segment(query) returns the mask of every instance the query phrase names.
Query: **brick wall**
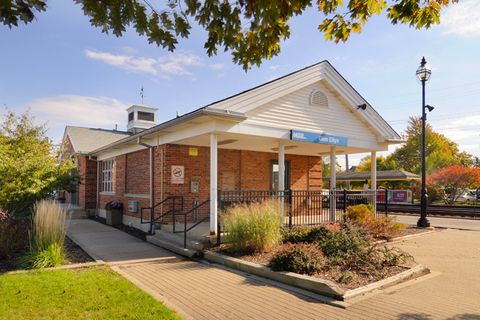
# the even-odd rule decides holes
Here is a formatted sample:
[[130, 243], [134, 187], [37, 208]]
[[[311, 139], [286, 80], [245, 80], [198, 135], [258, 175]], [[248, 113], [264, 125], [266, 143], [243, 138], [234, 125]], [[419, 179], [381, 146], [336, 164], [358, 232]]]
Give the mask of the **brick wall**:
[[125, 177], [125, 193], [130, 194], [137, 194], [148, 195], [150, 194], [149, 183], [150, 174], [149, 169], [150, 160], [149, 159], [149, 149], [143, 150], [131, 153], [125, 155], [125, 163], [126, 169], [124, 173]]
[[96, 207], [97, 179], [97, 165], [96, 161], [89, 160], [87, 156], [80, 155], [77, 159], [79, 173], [81, 178], [80, 183], [78, 187], [79, 199], [79, 206], [88, 209], [93, 209]]
[[[163, 199], [171, 195], [184, 195], [184, 210], [190, 209], [194, 200], [201, 202], [209, 199], [210, 185], [210, 151], [208, 147], [199, 147], [169, 144], [154, 148], [154, 203], [158, 203]], [[242, 189], [270, 190], [270, 164], [272, 160], [278, 160], [278, 153], [218, 149], [218, 187], [225, 190]], [[129, 213], [127, 207], [129, 198], [140, 201], [140, 206], [149, 207], [149, 199], [145, 197], [126, 197], [124, 194], [149, 195], [149, 151], [146, 149], [141, 151], [115, 157], [115, 194], [100, 194], [100, 208], [103, 209], [108, 201], [119, 200], [124, 203], [124, 214], [131, 216], [139, 217], [139, 213]], [[296, 190], [318, 190], [322, 188], [322, 164], [321, 157], [290, 155], [286, 154], [286, 160], [290, 161], [291, 179], [291, 189]], [[185, 176], [183, 185], [172, 183], [172, 165], [179, 165], [184, 166]], [[191, 181], [197, 181], [199, 185], [198, 193], [191, 192]], [[196, 148], [196, 156], [189, 155], [189, 148]]]

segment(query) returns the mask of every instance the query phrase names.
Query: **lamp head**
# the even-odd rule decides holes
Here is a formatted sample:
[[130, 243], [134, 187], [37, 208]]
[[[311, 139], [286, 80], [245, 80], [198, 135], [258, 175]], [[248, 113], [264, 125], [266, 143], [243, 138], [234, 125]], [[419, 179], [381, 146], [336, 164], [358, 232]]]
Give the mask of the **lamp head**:
[[425, 108], [427, 108], [429, 112], [432, 112], [434, 109], [434, 107], [429, 105], [426, 105]]
[[362, 104], [357, 106], [357, 111], [359, 109], [366, 110], [367, 106], [366, 104]]
[[426, 63], [427, 65], [427, 63], [424, 57], [423, 57], [421, 61], [421, 63], [416, 72], [416, 74], [419, 80], [422, 81], [428, 81], [431, 75], [431, 70], [427, 68]]

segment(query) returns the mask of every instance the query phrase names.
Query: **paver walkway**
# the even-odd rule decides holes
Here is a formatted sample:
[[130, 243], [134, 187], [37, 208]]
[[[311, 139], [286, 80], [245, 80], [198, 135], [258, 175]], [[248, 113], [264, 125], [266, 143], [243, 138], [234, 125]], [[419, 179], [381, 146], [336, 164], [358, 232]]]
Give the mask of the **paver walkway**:
[[[433, 274], [419, 280], [413, 280], [411, 285], [401, 284], [359, 301], [344, 309], [323, 303], [319, 296], [261, 278], [229, 270], [213, 265], [179, 258], [165, 250], [150, 245], [114, 229], [90, 220], [73, 220], [68, 233], [88, 252], [115, 265], [115, 269], [142, 288], [178, 311], [187, 318], [196, 319], [404, 319], [480, 319], [480, 232], [470, 231], [450, 230], [428, 234], [395, 244], [414, 255], [419, 263], [425, 263], [431, 267]], [[128, 263], [127, 258], [140, 259], [144, 253], [147, 258], [161, 258], [158, 260], [146, 262]], [[114, 257], [118, 251], [119, 259]], [[138, 253], [129, 253], [133, 249]]]

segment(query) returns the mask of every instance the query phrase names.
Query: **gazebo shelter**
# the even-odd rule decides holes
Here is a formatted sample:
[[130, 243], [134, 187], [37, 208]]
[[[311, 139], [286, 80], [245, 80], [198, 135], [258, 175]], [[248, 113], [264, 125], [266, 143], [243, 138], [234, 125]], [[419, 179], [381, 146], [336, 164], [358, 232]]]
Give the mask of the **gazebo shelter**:
[[[415, 180], [419, 180], [420, 176], [416, 174], [403, 170], [378, 170], [376, 174], [377, 181], [392, 181]], [[369, 171], [365, 171], [363, 172], [344, 172], [336, 174], [336, 181], [361, 181], [370, 180], [373, 174]], [[325, 177], [325, 180], [330, 180], [330, 177]]]

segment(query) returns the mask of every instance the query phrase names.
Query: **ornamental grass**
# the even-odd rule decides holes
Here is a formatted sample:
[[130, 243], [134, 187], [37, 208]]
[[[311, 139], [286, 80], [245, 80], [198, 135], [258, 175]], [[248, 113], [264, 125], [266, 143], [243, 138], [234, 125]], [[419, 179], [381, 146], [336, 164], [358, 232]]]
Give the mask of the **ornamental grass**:
[[237, 252], [258, 252], [267, 251], [278, 245], [282, 241], [281, 229], [283, 224], [279, 202], [274, 200], [270, 200], [259, 203], [245, 204], [238, 205], [231, 208], [226, 211], [222, 219], [226, 233], [227, 242], [230, 244], [231, 249]]

